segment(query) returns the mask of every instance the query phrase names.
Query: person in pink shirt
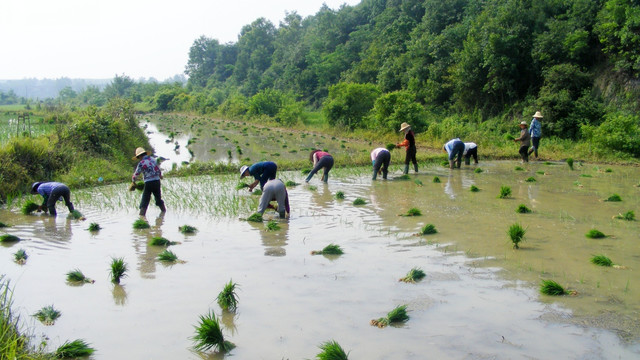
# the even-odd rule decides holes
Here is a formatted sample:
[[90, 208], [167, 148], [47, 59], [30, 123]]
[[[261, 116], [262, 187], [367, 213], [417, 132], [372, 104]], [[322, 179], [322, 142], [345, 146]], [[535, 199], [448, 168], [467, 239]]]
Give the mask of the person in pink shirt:
[[160, 208], [162, 213], [166, 212], [166, 208], [161, 196], [161, 186], [160, 181], [163, 177], [160, 169], [155, 158], [150, 155], [144, 148], [138, 147], [136, 150], [134, 160], [140, 160], [132, 177], [132, 183], [135, 183], [137, 177], [141, 174], [143, 175], [144, 183], [144, 187], [139, 209], [140, 209], [139, 216], [145, 216], [150, 200], [151, 194], [154, 195], [156, 205]]
[[334, 164], [334, 160], [332, 156], [328, 153], [320, 150], [313, 150], [310, 155], [310, 160], [313, 164], [313, 168], [304, 181], [308, 183], [313, 176], [322, 168], [323, 170], [323, 174], [321, 180], [326, 183], [328, 180], [328, 174]]

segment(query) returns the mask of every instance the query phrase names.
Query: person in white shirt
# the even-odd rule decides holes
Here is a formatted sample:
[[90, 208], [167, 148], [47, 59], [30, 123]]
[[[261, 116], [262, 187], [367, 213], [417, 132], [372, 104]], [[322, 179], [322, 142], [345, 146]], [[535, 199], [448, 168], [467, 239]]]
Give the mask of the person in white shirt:
[[478, 164], [477, 146], [478, 145], [472, 142], [466, 142], [464, 143], [465, 147], [463, 154], [465, 161], [465, 165], [470, 165], [470, 159], [473, 155], [474, 160], [474, 164]]
[[381, 170], [384, 179], [387, 180], [388, 168], [390, 161], [390, 152], [385, 148], [375, 148], [371, 153], [371, 157], [373, 168], [373, 173], [372, 180], [376, 180], [378, 174]]

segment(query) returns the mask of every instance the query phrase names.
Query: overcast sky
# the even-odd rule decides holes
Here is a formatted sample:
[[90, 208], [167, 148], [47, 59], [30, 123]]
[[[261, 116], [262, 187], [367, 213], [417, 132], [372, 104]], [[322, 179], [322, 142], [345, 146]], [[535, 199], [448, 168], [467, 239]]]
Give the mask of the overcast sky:
[[176, 1], [156, 0], [0, 0], [0, 79], [46, 78], [53, 79], [62, 77], [96, 79], [109, 79], [124, 74], [134, 79], [153, 77], [161, 81], [183, 72], [188, 59], [188, 51], [194, 40], [203, 35], [216, 39], [223, 43], [236, 41], [242, 27], [261, 17], [268, 19], [277, 27], [286, 13], [295, 11], [303, 17], [315, 14], [324, 3], [332, 9], [338, 9], [342, 4], [357, 5], [361, 0], [180, 0]]

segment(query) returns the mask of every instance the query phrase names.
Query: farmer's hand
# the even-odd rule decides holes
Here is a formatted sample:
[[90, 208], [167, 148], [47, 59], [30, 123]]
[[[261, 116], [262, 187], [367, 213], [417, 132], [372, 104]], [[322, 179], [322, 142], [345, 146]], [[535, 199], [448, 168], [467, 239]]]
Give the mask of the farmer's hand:
[[136, 183], [134, 182], [132, 182], [129, 188], [129, 191], [135, 191], [136, 187]]

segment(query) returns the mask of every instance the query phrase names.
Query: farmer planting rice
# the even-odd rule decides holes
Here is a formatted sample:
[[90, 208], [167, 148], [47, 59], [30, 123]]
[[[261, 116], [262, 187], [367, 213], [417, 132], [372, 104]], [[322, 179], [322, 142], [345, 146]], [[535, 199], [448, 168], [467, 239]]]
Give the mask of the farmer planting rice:
[[383, 179], [387, 180], [388, 169], [390, 161], [390, 151], [383, 147], [374, 149], [371, 153], [371, 158], [373, 167], [373, 171], [372, 180], [376, 180], [378, 173], [382, 171]]
[[415, 172], [418, 173], [418, 167], [416, 157], [417, 150], [416, 147], [414, 133], [411, 129], [411, 127], [408, 123], [404, 122], [401, 125], [401, 126], [399, 131], [404, 132], [405, 136], [404, 141], [400, 143], [396, 144], [396, 147], [406, 147], [406, 152], [404, 174], [408, 174], [409, 166], [409, 162], [413, 162]]
[[[275, 209], [279, 214], [280, 218], [286, 218], [290, 213], [289, 199], [285, 184], [279, 179], [275, 179], [273, 180], [269, 180], [265, 185], [261, 196], [257, 213], [262, 214], [269, 208]], [[271, 201], [277, 201], [277, 207], [274, 207], [271, 203]]]
[[458, 138], [454, 138], [448, 142], [443, 146], [443, 150], [447, 152], [448, 154], [449, 165], [450, 169], [454, 169], [454, 160], [457, 156], [456, 164], [458, 169], [460, 168], [463, 154], [465, 149], [465, 144]]
[[313, 168], [304, 181], [308, 183], [315, 174], [317, 172], [321, 169], [323, 169], [323, 174], [320, 180], [326, 183], [328, 180], [328, 174], [334, 164], [334, 160], [332, 156], [328, 153], [320, 150], [312, 150], [310, 156], [310, 160], [313, 164]]
[[250, 184], [248, 189], [250, 193], [259, 183], [260, 185], [260, 189], [263, 190], [265, 183], [269, 180], [275, 179], [277, 171], [277, 166], [275, 162], [267, 161], [263, 162], [259, 162], [249, 166], [243, 165], [240, 170], [241, 179], [245, 177], [250, 175], [254, 177], [255, 181], [251, 184]]
[[536, 111], [534, 115], [531, 123], [529, 127], [529, 133], [531, 137], [532, 146], [527, 155], [534, 153], [536, 159], [538, 159], [538, 152], [539, 144], [542, 132], [541, 127], [539, 119], [542, 119], [543, 117], [540, 111]]
[[142, 172], [144, 181], [144, 187], [139, 209], [139, 216], [145, 216], [150, 200], [151, 195], [153, 193], [156, 205], [160, 208], [162, 213], [166, 212], [166, 208], [161, 196], [161, 185], [160, 181], [163, 177], [160, 169], [155, 158], [150, 155], [144, 148], [138, 147], [135, 152], [135, 156], [132, 160], [140, 160], [132, 177], [132, 185], [131, 189], [135, 189], [135, 180]]
[[473, 157], [474, 159], [474, 164], [478, 164], [477, 146], [478, 145], [472, 142], [465, 142], [464, 144], [465, 146], [463, 154], [465, 161], [465, 165], [470, 165], [470, 158]]
[[71, 213], [74, 211], [74, 207], [70, 200], [70, 190], [67, 185], [57, 182], [36, 182], [32, 184], [31, 191], [32, 194], [40, 194], [43, 198], [43, 203], [38, 207], [38, 211], [44, 211], [46, 214], [47, 210], [51, 216], [56, 216], [57, 214], [55, 207], [57, 201], [64, 200], [65, 204]]
[[528, 162], [528, 149], [530, 145], [530, 141], [531, 137], [529, 132], [527, 130], [527, 124], [524, 120], [519, 125], [521, 129], [520, 137], [514, 139], [514, 143], [520, 141], [521, 145], [519, 150], [519, 154], [520, 154], [522, 159], [522, 163]]

